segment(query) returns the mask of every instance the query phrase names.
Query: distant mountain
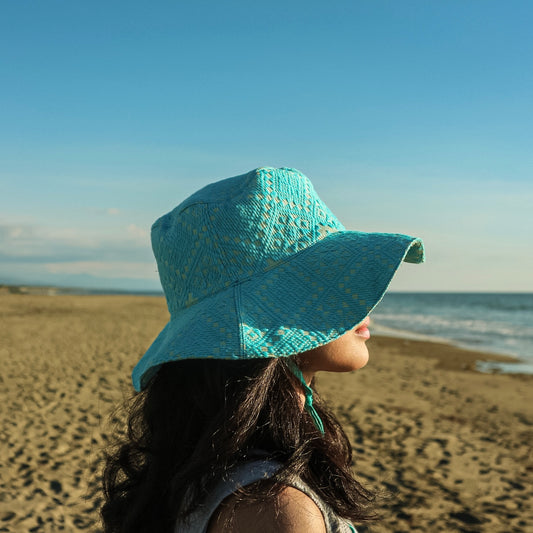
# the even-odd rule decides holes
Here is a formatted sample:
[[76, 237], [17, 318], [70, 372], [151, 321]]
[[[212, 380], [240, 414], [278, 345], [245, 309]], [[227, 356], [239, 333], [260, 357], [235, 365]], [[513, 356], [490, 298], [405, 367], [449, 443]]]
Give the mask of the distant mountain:
[[127, 290], [105, 289], [96, 289], [73, 287], [65, 287], [45, 286], [25, 284], [0, 284], [0, 294], [4, 293], [15, 294], [25, 294], [50, 295], [65, 294], [86, 295], [84, 294], [121, 295], [130, 294], [152, 296], [163, 296], [163, 291], [143, 291]]
[[69, 290], [73, 288], [78, 294], [82, 289], [89, 292], [122, 293], [162, 293], [161, 285], [158, 280], [146, 279], [116, 278], [104, 278], [83, 274], [60, 274], [44, 273], [37, 278], [27, 279], [23, 277], [3, 276], [0, 277], [0, 285], [9, 286], [21, 286], [42, 287]]

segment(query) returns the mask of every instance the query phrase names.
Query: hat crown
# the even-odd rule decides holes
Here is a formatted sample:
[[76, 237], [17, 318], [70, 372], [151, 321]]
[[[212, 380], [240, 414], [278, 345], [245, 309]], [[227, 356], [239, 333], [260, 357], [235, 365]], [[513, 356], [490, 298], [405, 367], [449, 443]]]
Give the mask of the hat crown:
[[286, 259], [316, 243], [330, 233], [344, 230], [343, 226], [320, 199], [309, 180], [297, 170], [284, 168], [276, 169], [267, 167], [254, 170], [246, 174], [217, 182], [207, 186], [192, 195], [172, 211], [156, 221], [152, 227], [152, 244], [169, 310], [172, 315], [202, 299], [268, 270]]

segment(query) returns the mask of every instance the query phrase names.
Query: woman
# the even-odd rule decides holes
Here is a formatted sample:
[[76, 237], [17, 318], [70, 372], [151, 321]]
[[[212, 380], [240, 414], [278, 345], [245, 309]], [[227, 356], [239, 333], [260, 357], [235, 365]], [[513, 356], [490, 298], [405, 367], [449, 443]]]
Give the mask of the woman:
[[171, 319], [136, 366], [132, 376], [137, 395], [132, 400], [127, 437], [108, 458], [103, 480], [106, 498], [102, 511], [106, 532], [312, 532], [355, 531], [353, 524], [375, 519], [371, 504], [374, 496], [354, 478], [351, 469], [351, 446], [338, 422], [313, 389], [313, 375], [319, 371], [344, 372], [359, 369], [367, 363], [368, 315], [381, 299], [401, 261], [423, 262], [422, 241], [405, 235], [347, 231], [317, 195], [308, 179], [296, 170], [263, 168], [206, 186], [155, 222], [152, 228], [152, 244]]

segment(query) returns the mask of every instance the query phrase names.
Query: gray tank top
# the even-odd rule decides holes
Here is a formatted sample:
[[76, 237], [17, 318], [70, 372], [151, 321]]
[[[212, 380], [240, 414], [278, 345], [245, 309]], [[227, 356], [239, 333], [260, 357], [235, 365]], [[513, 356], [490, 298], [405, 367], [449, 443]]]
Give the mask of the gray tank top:
[[[229, 472], [225, 479], [221, 480], [200, 507], [190, 515], [185, 522], [177, 522], [173, 533], [206, 533], [210, 518], [225, 498], [229, 496], [239, 488], [273, 476], [282, 465], [278, 462], [267, 460], [255, 460], [241, 465]], [[293, 479], [288, 484], [304, 493], [317, 505], [323, 516], [327, 533], [357, 533], [353, 525], [346, 520], [337, 516], [306, 483], [299, 479]]]

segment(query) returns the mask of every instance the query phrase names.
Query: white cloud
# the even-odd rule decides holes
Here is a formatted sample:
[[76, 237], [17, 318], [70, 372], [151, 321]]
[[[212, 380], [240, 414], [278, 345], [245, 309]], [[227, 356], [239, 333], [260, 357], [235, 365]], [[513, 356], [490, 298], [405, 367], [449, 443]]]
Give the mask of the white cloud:
[[31, 226], [23, 224], [4, 224], [0, 223], [0, 245], [7, 241], [14, 240], [21, 240], [29, 238], [33, 236], [34, 232], [33, 228]]
[[8, 233], [8, 237], [14, 239], [16, 239], [22, 236], [24, 232], [23, 228], [19, 227], [13, 227], [9, 229]]
[[116, 208], [108, 208], [106, 211], [107, 214], [113, 216], [119, 215], [120, 213], [120, 209]]
[[148, 236], [148, 231], [134, 224], [131, 224], [127, 226], [127, 230], [130, 235], [136, 239], [140, 239], [144, 241], [145, 241]]
[[148, 232], [133, 224], [127, 227], [119, 226], [114, 228], [108, 227], [104, 230], [100, 228], [88, 227], [77, 228], [73, 227], [55, 227], [15, 224], [4, 224], [0, 223], [0, 262], [5, 262], [13, 264], [17, 262], [48, 263], [56, 263], [82, 261], [126, 261], [134, 263], [150, 260], [152, 256]]

